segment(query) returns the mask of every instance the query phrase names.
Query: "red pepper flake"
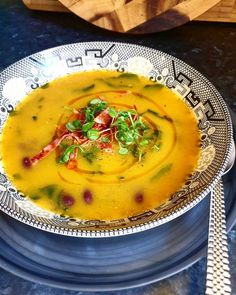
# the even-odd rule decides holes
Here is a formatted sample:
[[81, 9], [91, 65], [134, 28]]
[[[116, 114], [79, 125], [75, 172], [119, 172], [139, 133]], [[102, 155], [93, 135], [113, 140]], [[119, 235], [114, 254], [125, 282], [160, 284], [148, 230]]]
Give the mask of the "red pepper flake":
[[139, 194], [138, 192], [135, 196], [135, 200], [138, 204], [139, 203], [143, 202], [143, 194], [139, 192]]
[[63, 207], [64, 207], [68, 208], [73, 206], [75, 202], [75, 200], [71, 195], [64, 193], [62, 193], [60, 200]]
[[22, 160], [22, 165], [26, 168], [28, 169], [31, 168], [32, 164], [30, 158], [28, 157], [24, 157]]
[[92, 202], [93, 198], [92, 194], [90, 190], [85, 190], [83, 194], [83, 196], [85, 203], [90, 204]]

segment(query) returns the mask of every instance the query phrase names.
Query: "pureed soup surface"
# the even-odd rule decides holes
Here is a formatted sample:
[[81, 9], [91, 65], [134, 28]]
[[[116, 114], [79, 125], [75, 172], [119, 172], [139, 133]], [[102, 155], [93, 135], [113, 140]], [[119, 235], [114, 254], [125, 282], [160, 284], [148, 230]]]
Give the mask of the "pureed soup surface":
[[83, 219], [98, 219], [109, 220], [128, 217], [156, 207], [164, 202], [183, 185], [189, 175], [196, 167], [200, 151], [199, 145], [200, 139], [197, 123], [193, 113], [180, 98], [166, 87], [139, 76], [127, 73], [122, 74], [111, 71], [96, 71], [72, 74], [55, 80], [32, 92], [22, 101], [10, 115], [5, 124], [2, 136], [2, 153], [3, 165], [8, 176], [17, 189], [21, 191], [39, 206], [53, 212]]

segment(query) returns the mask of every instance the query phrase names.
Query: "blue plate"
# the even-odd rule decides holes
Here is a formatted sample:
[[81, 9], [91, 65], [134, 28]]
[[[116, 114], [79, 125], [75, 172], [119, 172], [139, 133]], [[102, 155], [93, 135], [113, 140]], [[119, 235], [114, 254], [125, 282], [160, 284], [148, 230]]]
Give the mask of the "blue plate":
[[[195, 207], [180, 217], [159, 227], [143, 232], [126, 236], [101, 239], [76, 238], [57, 235], [39, 230], [19, 222], [1, 212], [0, 219], [0, 263], [1, 267], [23, 278], [56, 287], [85, 291], [100, 291], [121, 289], [140, 286], [157, 281], [172, 275], [188, 267], [206, 254], [209, 207], [209, 195]], [[224, 178], [224, 184], [226, 199], [227, 222], [228, 228], [231, 228], [236, 218], [236, 184], [233, 180], [236, 176], [236, 164]]]

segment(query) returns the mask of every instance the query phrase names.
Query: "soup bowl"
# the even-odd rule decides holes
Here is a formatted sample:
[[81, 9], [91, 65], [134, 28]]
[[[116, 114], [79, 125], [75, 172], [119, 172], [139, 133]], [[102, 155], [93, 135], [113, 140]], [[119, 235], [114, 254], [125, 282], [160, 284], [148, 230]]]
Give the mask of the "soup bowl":
[[200, 157], [196, 168], [181, 188], [169, 197], [166, 202], [157, 207], [133, 216], [116, 220], [84, 220], [60, 215], [42, 209], [23, 195], [11, 182], [8, 178], [2, 164], [0, 166], [0, 209], [18, 220], [34, 227], [54, 233], [71, 236], [84, 237], [104, 237], [117, 236], [134, 233], [153, 228], [176, 218], [192, 208], [208, 194], [223, 174], [227, 166], [233, 146], [231, 119], [225, 102], [213, 85], [197, 71], [179, 59], [157, 50], [141, 46], [124, 43], [110, 42], [87, 42], [66, 45], [42, 51], [27, 57], [6, 68], [0, 75], [0, 127], [2, 132], [5, 121], [18, 103], [30, 92], [52, 80], [72, 73], [96, 70], [113, 70], [123, 73], [127, 72], [137, 74], [164, 85], [180, 96], [185, 103], [191, 108], [197, 119], [201, 140], [201, 146]]

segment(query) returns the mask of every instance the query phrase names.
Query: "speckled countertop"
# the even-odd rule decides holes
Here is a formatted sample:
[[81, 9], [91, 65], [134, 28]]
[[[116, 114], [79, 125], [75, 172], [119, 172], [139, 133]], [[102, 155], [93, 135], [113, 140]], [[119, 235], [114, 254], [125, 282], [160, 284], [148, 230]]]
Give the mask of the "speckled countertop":
[[[210, 23], [193, 22], [172, 30], [165, 32], [140, 36], [116, 34], [94, 27], [75, 16], [70, 14], [41, 12], [33, 12], [25, 8], [21, 1], [13, 0], [0, 0], [0, 70], [23, 57], [44, 49], [60, 45], [82, 41], [109, 40], [126, 42], [139, 44], [155, 48], [166, 52], [183, 60], [201, 72], [215, 85], [235, 113], [236, 111], [236, 24]], [[188, 295], [199, 295], [204, 294], [204, 290], [206, 259], [202, 258], [199, 262], [176, 275], [157, 283], [144, 287], [127, 290], [105, 293], [109, 295], [157, 295], [171, 294]], [[73, 291], [62, 290], [30, 282], [20, 278], [0, 268], [0, 295], [72, 295], [95, 294]], [[233, 294], [236, 294], [236, 226], [229, 233], [230, 260]]]

